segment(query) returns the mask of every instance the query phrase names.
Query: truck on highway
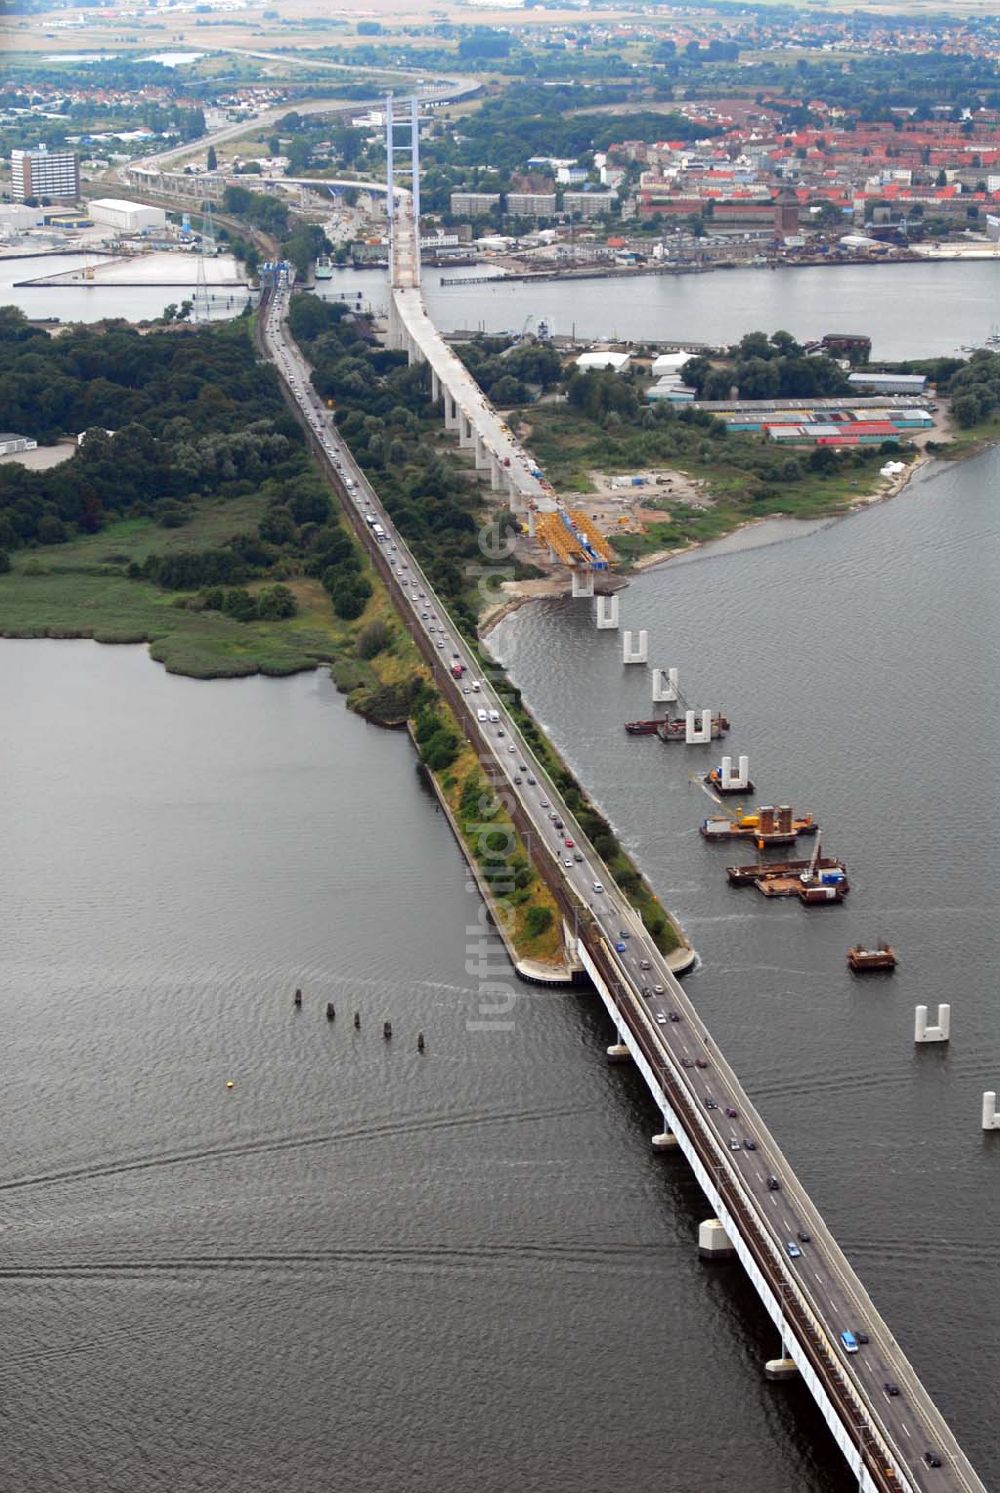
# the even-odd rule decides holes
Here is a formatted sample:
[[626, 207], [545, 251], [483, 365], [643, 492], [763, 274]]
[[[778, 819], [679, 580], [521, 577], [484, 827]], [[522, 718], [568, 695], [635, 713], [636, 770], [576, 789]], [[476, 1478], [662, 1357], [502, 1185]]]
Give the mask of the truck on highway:
[[372, 531], [377, 541], [381, 543], [386, 539], [386, 532], [381, 524], [375, 521], [372, 525]]
[[465, 666], [459, 655], [456, 653], [452, 655], [450, 670], [454, 679], [461, 679], [465, 671]]

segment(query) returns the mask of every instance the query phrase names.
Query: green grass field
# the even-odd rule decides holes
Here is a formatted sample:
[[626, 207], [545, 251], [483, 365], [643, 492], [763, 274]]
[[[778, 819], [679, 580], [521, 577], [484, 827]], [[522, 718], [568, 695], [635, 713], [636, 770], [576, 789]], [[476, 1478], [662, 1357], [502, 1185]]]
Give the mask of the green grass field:
[[[255, 528], [264, 510], [262, 498], [205, 503], [188, 526], [166, 531], [147, 519], [125, 519], [96, 535], [82, 537], [64, 545], [14, 553], [10, 573], [0, 576], [0, 635], [8, 637], [90, 637], [105, 643], [149, 642], [151, 655], [171, 672], [199, 678], [235, 677], [257, 673], [281, 675], [311, 669], [352, 650], [356, 632], [375, 616], [392, 616], [384, 589], [372, 575], [374, 593], [361, 619], [348, 624], [335, 617], [328, 595], [317, 580], [293, 579], [288, 582], [298, 601], [298, 616], [283, 621], [242, 623], [216, 612], [193, 612], [175, 604], [179, 594], [162, 591], [150, 582], [128, 579], [126, 566], [152, 553], [165, 554], [217, 546], [235, 534]], [[365, 679], [398, 677], [419, 663], [414, 647], [401, 627], [395, 627], [391, 651], [364, 667]]]

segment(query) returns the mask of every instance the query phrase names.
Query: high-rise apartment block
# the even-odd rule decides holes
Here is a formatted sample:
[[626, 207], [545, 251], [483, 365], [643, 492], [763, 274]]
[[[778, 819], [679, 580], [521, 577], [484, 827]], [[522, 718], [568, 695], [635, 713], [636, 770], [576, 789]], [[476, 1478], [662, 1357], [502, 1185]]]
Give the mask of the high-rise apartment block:
[[44, 145], [32, 150], [11, 150], [11, 192], [13, 201], [22, 202], [30, 198], [40, 199], [78, 200], [80, 193], [79, 157], [68, 151], [50, 151]]

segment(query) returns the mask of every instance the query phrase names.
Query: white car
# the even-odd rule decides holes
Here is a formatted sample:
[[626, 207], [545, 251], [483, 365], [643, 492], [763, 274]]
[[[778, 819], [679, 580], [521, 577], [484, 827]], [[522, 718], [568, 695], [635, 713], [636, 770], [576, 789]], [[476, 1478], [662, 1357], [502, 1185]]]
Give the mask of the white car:
[[598, 894], [603, 894], [604, 890], [603, 884], [598, 881], [594, 881], [592, 884], [593, 891]]

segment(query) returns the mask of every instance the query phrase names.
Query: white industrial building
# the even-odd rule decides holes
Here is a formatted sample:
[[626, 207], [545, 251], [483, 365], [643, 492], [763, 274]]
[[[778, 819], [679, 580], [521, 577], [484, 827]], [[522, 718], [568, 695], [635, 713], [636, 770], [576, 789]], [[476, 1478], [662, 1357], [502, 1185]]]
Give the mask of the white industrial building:
[[0, 229], [6, 228], [16, 232], [20, 232], [44, 225], [44, 210], [19, 203], [0, 204]]
[[583, 372], [598, 370], [609, 370], [619, 373], [623, 372], [627, 369], [632, 355], [628, 352], [618, 352], [607, 350], [595, 350], [583, 353], [576, 360], [576, 366]]
[[89, 205], [90, 215], [94, 223], [110, 227], [121, 233], [134, 234], [146, 230], [163, 231], [166, 225], [166, 211], [161, 208], [121, 199], [94, 199]]
[[848, 375], [848, 382], [852, 389], [860, 393], [870, 393], [876, 395], [890, 395], [895, 394], [917, 396], [925, 394], [927, 381], [925, 376], [920, 374], [881, 373], [875, 372], [856, 372]]
[[652, 376], [658, 378], [677, 373], [691, 359], [692, 354], [682, 350], [660, 354], [653, 361], [651, 367]]
[[13, 454], [17, 454], [37, 448], [37, 443], [34, 439], [11, 432], [0, 432], [0, 456], [5, 456]]

